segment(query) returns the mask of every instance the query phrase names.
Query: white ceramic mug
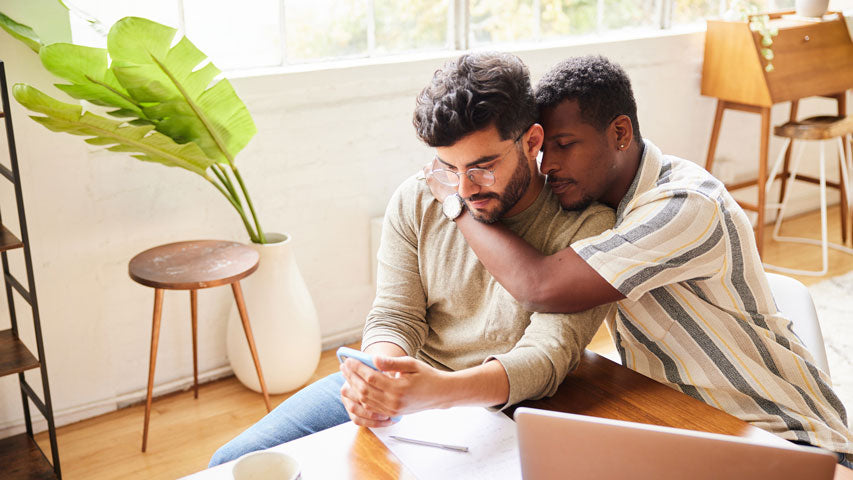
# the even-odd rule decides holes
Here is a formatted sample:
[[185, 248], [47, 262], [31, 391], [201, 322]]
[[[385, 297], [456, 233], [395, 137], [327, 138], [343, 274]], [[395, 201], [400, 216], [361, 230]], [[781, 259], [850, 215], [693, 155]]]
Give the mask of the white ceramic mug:
[[795, 4], [796, 14], [800, 16], [811, 17], [822, 17], [828, 8], [829, 0], [795, 0]]
[[260, 451], [247, 454], [241, 457], [237, 461], [233, 466], [232, 473], [235, 480], [297, 480], [300, 476], [300, 470], [299, 463], [292, 457], [284, 453], [268, 451]]

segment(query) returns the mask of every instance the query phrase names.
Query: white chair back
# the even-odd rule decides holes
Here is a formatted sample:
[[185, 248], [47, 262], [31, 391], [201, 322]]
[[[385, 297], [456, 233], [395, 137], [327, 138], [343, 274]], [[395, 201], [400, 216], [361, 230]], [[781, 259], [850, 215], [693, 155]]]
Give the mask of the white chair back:
[[793, 330], [803, 342], [814, 358], [816, 366], [828, 374], [830, 373], [822, 334], [815, 307], [807, 287], [796, 279], [778, 274], [766, 273], [768, 281], [779, 311], [793, 323]]

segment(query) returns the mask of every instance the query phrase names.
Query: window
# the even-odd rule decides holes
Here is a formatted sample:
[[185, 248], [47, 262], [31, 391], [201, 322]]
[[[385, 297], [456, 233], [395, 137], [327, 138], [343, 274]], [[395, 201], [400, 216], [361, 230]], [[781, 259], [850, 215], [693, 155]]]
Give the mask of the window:
[[[476, 47], [553, 39], [618, 30], [659, 29], [681, 24], [701, 23], [704, 18], [721, 16], [729, 0], [254, 0], [243, 2], [225, 0], [64, 0], [72, 10], [72, 34], [76, 43], [103, 47], [108, 27], [120, 18], [130, 15], [142, 16], [180, 29], [222, 69], [242, 69], [308, 63], [336, 59], [371, 57], [413, 52]], [[792, 8], [794, 0], [746, 0], [764, 11]]]

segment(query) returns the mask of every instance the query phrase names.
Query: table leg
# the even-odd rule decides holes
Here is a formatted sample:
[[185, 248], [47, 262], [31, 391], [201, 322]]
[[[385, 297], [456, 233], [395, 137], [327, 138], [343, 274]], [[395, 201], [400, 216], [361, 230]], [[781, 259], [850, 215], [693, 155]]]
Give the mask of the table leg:
[[726, 107], [724, 100], [718, 100], [715, 114], [714, 123], [712, 129], [711, 137], [708, 149], [708, 153], [706, 159], [705, 169], [712, 174], [712, 170], [721, 124], [723, 114]]
[[271, 406], [267, 389], [258, 356], [245, 305], [242, 290], [239, 281], [235, 281], [231, 285], [243, 326], [246, 337], [256, 369], [266, 405], [267, 411], [271, 411]]
[[765, 187], [766, 183], [768, 150], [769, 146], [770, 114], [770, 107], [762, 107], [760, 111], [761, 119], [760, 147], [757, 184], [758, 192], [756, 239], [757, 249], [760, 257], [763, 251], [763, 239], [765, 215], [765, 206], [766, 198]]
[[192, 340], [193, 356], [194, 391], [194, 398], [198, 399], [198, 379], [197, 356], [197, 289], [190, 289], [191, 316]]
[[153, 315], [150, 356], [146, 403], [143, 434], [142, 451], [144, 453], [147, 447], [147, 441], [153, 390], [153, 385], [157, 352], [159, 340], [159, 335], [164, 289], [155, 289], [155, 294]]

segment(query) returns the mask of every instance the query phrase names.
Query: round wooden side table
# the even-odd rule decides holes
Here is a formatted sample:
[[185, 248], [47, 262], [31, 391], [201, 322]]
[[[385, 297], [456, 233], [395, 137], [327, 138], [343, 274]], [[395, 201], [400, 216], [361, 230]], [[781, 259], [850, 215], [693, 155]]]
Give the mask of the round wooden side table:
[[129, 263], [129, 275], [136, 282], [155, 289], [148, 383], [143, 435], [142, 452], [146, 451], [156, 361], [164, 290], [190, 290], [193, 353], [194, 397], [198, 399], [197, 336], [197, 290], [201, 289], [230, 284], [257, 372], [267, 410], [272, 410], [239, 281], [252, 273], [258, 268], [259, 256], [254, 249], [236, 242], [212, 240], [199, 240], [173, 243], [152, 248], [136, 255]]

